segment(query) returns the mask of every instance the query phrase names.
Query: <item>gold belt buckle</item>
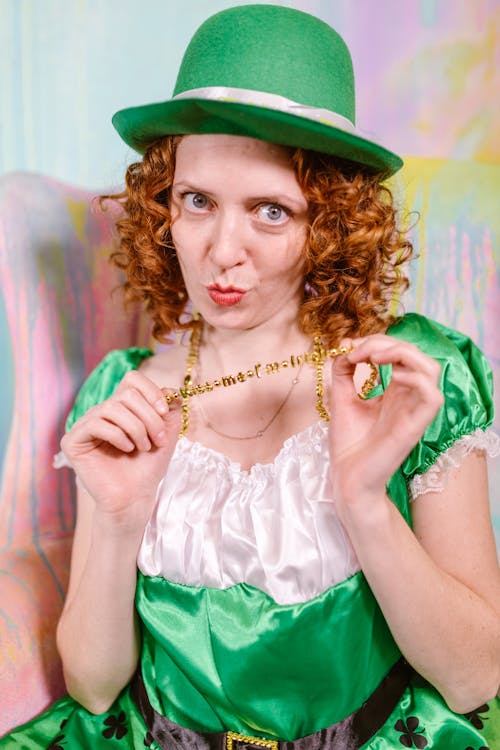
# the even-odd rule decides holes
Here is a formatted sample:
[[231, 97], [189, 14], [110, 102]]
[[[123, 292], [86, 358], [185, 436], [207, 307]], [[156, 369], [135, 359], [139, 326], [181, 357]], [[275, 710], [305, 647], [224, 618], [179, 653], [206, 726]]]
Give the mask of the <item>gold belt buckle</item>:
[[279, 750], [279, 744], [277, 740], [266, 739], [247, 735], [243, 735], [229, 730], [226, 734], [226, 750], [234, 750], [232, 743], [236, 741], [256, 746], [262, 748], [266, 748], [269, 750]]

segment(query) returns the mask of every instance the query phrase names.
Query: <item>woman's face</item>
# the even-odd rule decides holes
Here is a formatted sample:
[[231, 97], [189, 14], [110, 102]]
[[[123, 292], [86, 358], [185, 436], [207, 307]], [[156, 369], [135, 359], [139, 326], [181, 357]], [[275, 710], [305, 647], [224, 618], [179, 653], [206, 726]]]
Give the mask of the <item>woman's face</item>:
[[296, 319], [303, 292], [304, 245], [306, 240], [308, 221], [308, 205], [297, 182], [287, 149], [266, 142], [239, 136], [217, 135], [191, 135], [183, 138], [177, 149], [171, 203], [172, 221], [171, 232], [189, 297], [194, 307], [211, 326], [233, 329], [250, 329], [278, 316], [284, 320]]

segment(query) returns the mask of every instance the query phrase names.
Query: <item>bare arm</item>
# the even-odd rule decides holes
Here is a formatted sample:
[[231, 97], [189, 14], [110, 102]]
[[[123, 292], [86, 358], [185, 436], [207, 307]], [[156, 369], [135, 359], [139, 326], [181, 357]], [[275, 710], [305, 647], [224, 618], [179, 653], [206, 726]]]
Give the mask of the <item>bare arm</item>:
[[[398, 511], [385, 494], [385, 483], [430, 422], [440, 403], [437, 387], [437, 371], [404, 343], [384, 342], [379, 353], [377, 347], [363, 345], [361, 351], [379, 363], [402, 358], [393, 370], [394, 389], [371, 403], [361, 403], [352, 389], [352, 371], [346, 363], [336, 368], [332, 409], [342, 425], [349, 417], [356, 426], [346, 440], [332, 436], [332, 473], [338, 510], [354, 546], [364, 573], [380, 605], [395, 639], [407, 660], [440, 691], [452, 710], [462, 713], [473, 709], [496, 694], [500, 681], [500, 577], [489, 516], [485, 465], [482, 456], [471, 454], [450, 477], [445, 491], [419, 497], [412, 506], [414, 531], [410, 529]], [[387, 395], [386, 410], [382, 414], [382, 401]]]
[[178, 414], [164, 411], [161, 391], [141, 374], [135, 373], [125, 379], [113, 397], [97, 407], [91, 408], [63, 439], [62, 446], [79, 477], [78, 509], [68, 594], [56, 635], [68, 692], [91, 712], [100, 713], [106, 711], [134, 673], [139, 655], [139, 639], [134, 603], [136, 580], [136, 558], [144, 530], [155, 501], [157, 486], [167, 467], [179, 430]]
[[66, 685], [69, 693], [93, 713], [100, 713], [108, 709], [114, 698], [132, 676], [137, 665], [139, 648], [134, 602], [136, 579], [136, 559], [141, 537], [140, 533], [122, 534], [96, 511], [95, 502], [86, 490], [79, 488], [78, 493], [78, 512], [71, 566], [70, 587], [57, 632], [57, 641], [62, 660]]
[[372, 510], [364, 513], [361, 519], [355, 509], [343, 517], [362, 568], [402, 653], [412, 666], [438, 689], [452, 710], [463, 714], [495, 696], [500, 683], [500, 583], [491, 531], [486, 524], [488, 503], [480, 457], [469, 456], [441, 496], [428, 494], [416, 500], [414, 508], [414, 533], [391, 502], [374, 502]]

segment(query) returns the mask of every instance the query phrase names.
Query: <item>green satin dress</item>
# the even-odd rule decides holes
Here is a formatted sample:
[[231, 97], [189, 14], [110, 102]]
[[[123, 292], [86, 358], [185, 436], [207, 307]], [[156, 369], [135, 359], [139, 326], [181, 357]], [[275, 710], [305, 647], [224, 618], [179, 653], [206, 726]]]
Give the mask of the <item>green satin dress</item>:
[[[361, 570], [305, 601], [279, 605], [268, 593], [242, 579], [226, 587], [188, 585], [161, 575], [147, 575], [139, 571], [135, 604], [143, 627], [139, 683], [147, 704], [146, 712], [137, 696], [137, 683], [126, 687], [108, 712], [93, 716], [67, 696], [40, 715], [0, 740], [0, 747], [52, 750], [199, 747], [182, 740], [182, 731], [175, 740], [162, 733], [161, 718], [206, 735], [228, 731], [285, 742], [313, 735], [301, 748], [331, 748], [335, 750], [387, 750], [400, 747], [448, 750], [482, 750], [500, 748], [500, 707], [498, 699], [464, 716], [452, 713], [436, 690], [415, 672], [407, 671], [396, 695], [384, 700], [385, 688], [404, 662]], [[467, 337], [415, 314], [408, 314], [389, 330], [389, 334], [414, 343], [442, 365], [441, 385], [445, 396], [444, 406], [388, 485], [388, 494], [407, 521], [411, 523], [408, 484], [414, 476], [426, 472], [447, 449], [466, 436], [489, 427], [493, 419], [491, 372], [483, 356]], [[135, 348], [111, 352], [96, 368], [82, 388], [68, 422], [68, 427], [93, 404], [108, 398], [127, 371], [134, 369], [152, 352]], [[390, 367], [381, 367], [381, 382], [373, 396], [382, 391], [390, 379]], [[334, 725], [335, 732], [314, 734]], [[379, 714], [374, 722], [371, 711]]]

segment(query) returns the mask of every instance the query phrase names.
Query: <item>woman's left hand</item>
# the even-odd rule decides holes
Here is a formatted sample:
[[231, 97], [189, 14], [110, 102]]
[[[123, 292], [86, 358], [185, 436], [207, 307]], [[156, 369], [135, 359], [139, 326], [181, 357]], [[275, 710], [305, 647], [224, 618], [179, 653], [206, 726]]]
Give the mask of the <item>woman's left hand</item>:
[[[444, 401], [439, 386], [440, 366], [413, 345], [386, 335], [377, 334], [354, 340], [354, 352], [334, 360], [332, 371], [330, 441], [332, 494], [336, 510], [349, 538], [364, 576], [380, 607], [394, 638], [406, 660], [438, 690], [453, 711], [463, 714], [493, 696], [498, 688], [500, 641], [498, 610], [500, 583], [493, 536], [488, 516], [487, 480], [483, 457], [473, 453], [465, 458], [460, 467], [447, 474], [447, 486], [438, 493], [429, 492], [411, 505], [412, 529], [387, 495], [386, 484], [421, 437]], [[368, 361], [381, 365], [392, 364], [392, 379], [382, 396], [359, 400], [353, 380], [356, 364]], [[451, 629], [449, 613], [453, 613], [453, 625]]]
[[[361, 503], [368, 497], [385, 497], [387, 483], [421, 437], [443, 403], [443, 397], [439, 387], [440, 367], [438, 363], [423, 353], [414, 345], [383, 334], [375, 334], [363, 338], [341, 341], [342, 346], [354, 345], [354, 350], [345, 356], [336, 358], [332, 366], [330, 409], [331, 416], [330, 437], [331, 476], [337, 505]], [[364, 400], [359, 398], [353, 380], [356, 365], [363, 362], [371, 362], [376, 365], [392, 364], [392, 378], [382, 396]]]

